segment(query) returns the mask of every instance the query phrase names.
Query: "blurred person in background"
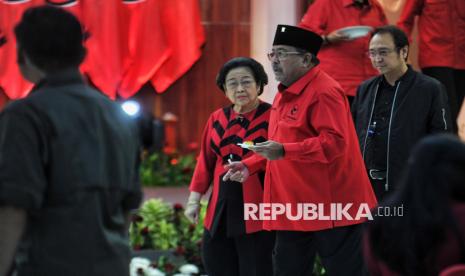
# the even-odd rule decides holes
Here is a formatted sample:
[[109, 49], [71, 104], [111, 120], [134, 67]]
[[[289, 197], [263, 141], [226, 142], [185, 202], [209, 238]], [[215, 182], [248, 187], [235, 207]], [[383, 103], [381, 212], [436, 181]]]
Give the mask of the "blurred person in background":
[[390, 208], [392, 214], [396, 208], [403, 207], [403, 215], [391, 216], [379, 216], [372, 222], [368, 224], [364, 242], [365, 255], [370, 274], [374, 276], [393, 276], [397, 275], [414, 276], [418, 275], [427, 276], [437, 275], [445, 268], [452, 265], [465, 262], [465, 144], [452, 135], [443, 135], [426, 137], [416, 145], [409, 159], [406, 172], [399, 190], [380, 204], [381, 208]]
[[205, 227], [202, 243], [202, 257], [208, 275], [215, 276], [267, 276], [272, 275], [272, 251], [274, 244], [274, 233], [267, 231], [263, 231], [262, 220], [244, 220], [244, 203], [260, 204], [263, 199], [264, 172], [257, 174], [242, 183], [236, 181], [222, 180], [226, 170], [223, 166], [233, 161], [239, 161], [252, 155], [254, 152], [236, 145], [240, 143], [249, 142], [257, 143], [266, 141], [270, 111], [270, 104], [260, 101], [258, 97], [263, 91], [264, 87], [269, 81], [262, 65], [253, 59], [244, 57], [238, 57], [230, 60], [223, 65], [218, 74], [216, 82], [218, 87], [233, 104], [226, 107], [221, 108], [212, 113], [206, 124], [202, 138], [201, 149], [190, 187], [191, 192], [186, 206], [185, 215], [193, 222], [197, 222], [200, 209], [200, 199], [212, 185], [212, 190], [204, 223]]
[[378, 27], [388, 24], [382, 8], [376, 0], [316, 0], [310, 6], [300, 22], [299, 26], [310, 30], [322, 36], [324, 42], [319, 53], [320, 67], [333, 78], [340, 83], [346, 95], [351, 103], [356, 93], [357, 87], [365, 80], [377, 75], [377, 71], [372, 67], [370, 62], [366, 55], [366, 51], [369, 40], [368, 33], [361, 37], [354, 38], [339, 30], [346, 27], [359, 26]]
[[465, 99], [462, 104], [461, 110], [460, 110], [457, 121], [458, 131], [459, 136], [464, 142], [465, 140]]
[[[457, 118], [459, 107], [463, 100], [465, 95], [465, 0], [407, 0], [397, 25], [410, 36], [413, 28], [416, 16], [418, 16], [419, 56], [419, 65], [423, 73], [437, 79], [446, 86], [452, 119], [454, 123]], [[455, 124], [454, 131], [457, 131]]]
[[130, 251], [128, 238], [129, 212], [139, 206], [142, 194], [137, 179], [138, 138], [136, 129], [119, 105], [85, 84], [78, 68], [85, 56], [82, 28], [79, 22], [71, 13], [49, 6], [40, 6], [26, 10], [14, 31], [17, 39], [17, 61], [22, 75], [36, 86], [26, 98], [9, 103], [0, 116], [0, 275], [6, 275], [14, 263], [17, 276], [44, 275], [51, 276], [74, 275], [99, 276], [127, 276], [129, 272]]

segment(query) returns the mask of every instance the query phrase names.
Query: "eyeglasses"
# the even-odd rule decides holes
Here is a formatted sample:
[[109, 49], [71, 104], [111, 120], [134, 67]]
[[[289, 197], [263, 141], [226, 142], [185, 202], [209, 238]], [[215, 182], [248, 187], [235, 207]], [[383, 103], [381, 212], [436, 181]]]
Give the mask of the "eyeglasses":
[[370, 50], [366, 52], [367, 56], [370, 58], [374, 58], [379, 55], [381, 57], [385, 57], [389, 55], [391, 53], [397, 50], [397, 48], [395, 49], [390, 49], [384, 48], [386, 49], [374, 50]]
[[290, 55], [301, 55], [302, 53], [294, 51], [277, 51], [275, 52], [271, 52], [267, 54], [269, 60], [272, 61], [275, 57], [279, 60], [277, 61], [281, 61], [287, 58], [289, 54]]
[[227, 90], [234, 90], [238, 88], [239, 84], [242, 85], [240, 86], [247, 89], [251, 87], [256, 82], [253, 80], [243, 80], [239, 82], [235, 81], [227, 81], [225, 86]]

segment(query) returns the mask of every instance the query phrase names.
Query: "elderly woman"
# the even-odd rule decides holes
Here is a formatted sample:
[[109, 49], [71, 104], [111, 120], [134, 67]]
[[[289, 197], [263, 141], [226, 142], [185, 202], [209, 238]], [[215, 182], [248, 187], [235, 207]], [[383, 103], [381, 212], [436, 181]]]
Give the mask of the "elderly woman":
[[207, 272], [209, 276], [228, 275], [234, 276], [255, 275], [272, 276], [271, 258], [274, 241], [274, 235], [270, 232], [262, 231], [262, 220], [244, 220], [244, 203], [258, 204], [262, 202], [263, 192], [263, 173], [251, 176], [243, 183], [232, 181], [223, 181], [222, 177], [227, 171], [224, 167], [229, 161], [239, 161], [250, 156], [254, 153], [237, 145], [246, 142], [263, 142], [267, 140], [267, 131], [271, 105], [259, 100], [258, 96], [263, 92], [264, 86], [269, 82], [262, 65], [250, 58], [238, 57], [226, 62], [219, 71], [216, 82], [227, 98], [231, 101], [232, 105], [219, 109], [212, 113], [206, 125], [203, 135], [200, 154], [190, 186], [190, 194], [187, 204], [185, 214], [191, 221], [196, 222], [198, 218], [201, 197], [212, 186], [212, 191], [204, 223], [205, 228], [202, 246], [202, 257]]

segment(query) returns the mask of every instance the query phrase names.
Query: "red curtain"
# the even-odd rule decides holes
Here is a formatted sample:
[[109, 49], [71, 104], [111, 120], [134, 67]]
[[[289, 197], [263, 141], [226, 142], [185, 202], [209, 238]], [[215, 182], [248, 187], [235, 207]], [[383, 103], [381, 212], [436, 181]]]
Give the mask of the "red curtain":
[[205, 34], [200, 22], [201, 22], [200, 8], [197, 0], [170, 0], [168, 1], [162, 1], [162, 18], [163, 26], [166, 31], [168, 42], [172, 52], [170, 57], [155, 74], [152, 79], [152, 83], [158, 93], [164, 92], [168, 87], [189, 70], [192, 65], [196, 62], [201, 55], [201, 48], [205, 41]]
[[167, 42], [165, 34], [165, 30], [162, 25], [162, 2], [170, 2], [163, 0], [156, 1], [123, 1], [122, 17], [123, 23], [120, 30], [123, 35], [123, 40], [129, 43], [122, 43], [125, 47], [124, 51], [123, 70], [122, 80], [118, 90], [121, 97], [126, 98], [131, 96], [140, 89], [142, 85], [149, 81], [162, 64], [170, 57], [171, 51]]
[[0, 48], [0, 86], [11, 100], [26, 96], [32, 86], [21, 77], [16, 62], [16, 48], [13, 29], [19, 20], [24, 10], [32, 6], [48, 3], [65, 9], [75, 14], [81, 21], [86, 31], [89, 36], [85, 43], [88, 53], [81, 70], [97, 88], [113, 99], [118, 95], [124, 98], [132, 96], [147, 82], [151, 81], [158, 92], [163, 92], [177, 79], [188, 70], [201, 55], [200, 47], [204, 42], [204, 34], [200, 19], [200, 10], [198, 0], [64, 0], [0, 0], [0, 46], [3, 36], [7, 40]]
[[16, 44], [14, 36], [14, 26], [20, 19], [23, 12], [28, 8], [42, 3], [42, 0], [6, 1], [4, 0], [0, 2], [0, 27], [5, 43], [0, 48], [0, 86], [9, 98], [14, 99], [24, 97], [32, 87], [32, 84], [23, 79], [21, 75], [18, 67], [16, 64]]
[[96, 87], [113, 99], [116, 97], [118, 86], [121, 81], [123, 72], [122, 65], [122, 54], [123, 43], [128, 43], [122, 40], [122, 33], [120, 32], [121, 24], [121, 3], [115, 0], [109, 1], [81, 0], [82, 10], [82, 20], [89, 37], [86, 42], [86, 46], [88, 53], [82, 68]]

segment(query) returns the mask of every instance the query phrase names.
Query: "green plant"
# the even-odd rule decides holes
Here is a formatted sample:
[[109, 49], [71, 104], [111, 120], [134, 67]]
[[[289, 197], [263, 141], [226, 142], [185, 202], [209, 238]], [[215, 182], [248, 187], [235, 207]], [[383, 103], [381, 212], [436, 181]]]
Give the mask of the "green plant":
[[174, 205], [175, 213], [175, 224], [177, 228], [179, 235], [178, 246], [177, 246], [175, 254], [184, 256], [187, 262], [195, 265], [200, 268], [204, 266], [203, 265], [201, 259], [201, 243], [204, 230], [204, 226], [203, 224], [206, 213], [207, 205], [207, 201], [201, 201], [201, 207], [199, 217], [199, 222], [195, 224], [190, 223], [184, 215], [184, 208], [180, 205]]
[[174, 212], [172, 208], [160, 199], [152, 199], [145, 202], [139, 210], [138, 213], [133, 216], [132, 222], [130, 228], [130, 241], [132, 246], [137, 249], [152, 249], [165, 250], [176, 247], [178, 239], [178, 234], [172, 221], [172, 219]]
[[[184, 215], [184, 207], [180, 204], [175, 204], [172, 206], [160, 199], [150, 199], [143, 204], [136, 214], [132, 215], [132, 222], [130, 226], [130, 244], [136, 250], [144, 249], [159, 250], [164, 250], [170, 254], [162, 255], [158, 260], [152, 260], [154, 265], [160, 269], [166, 272], [176, 271], [179, 266], [185, 263], [195, 264], [202, 272], [204, 271], [201, 259], [201, 242], [204, 229], [203, 223], [206, 213], [207, 202], [202, 201], [199, 217], [199, 222], [195, 224], [190, 223]], [[325, 268], [322, 266], [320, 257], [317, 256], [314, 263], [313, 275], [318, 276], [326, 275]], [[170, 258], [169, 255], [174, 255], [175, 258]]]
[[[203, 231], [203, 222], [205, 217], [207, 202], [201, 202], [201, 209], [199, 217], [199, 222], [195, 224], [190, 223], [184, 215], [184, 207], [180, 204], [176, 204], [172, 206], [164, 202], [160, 199], [152, 199], [145, 202], [138, 211], [132, 218], [132, 222], [130, 226], [130, 244], [136, 250], [144, 249], [159, 250], [163, 250], [170, 254], [174, 255], [175, 258], [171, 259], [166, 256], [154, 261], [158, 267], [164, 268], [168, 266], [174, 268], [184, 263], [188, 263], [193, 264], [203, 270], [200, 254]], [[180, 257], [183, 261], [179, 262]]]
[[181, 155], [173, 154], [168, 154], [161, 152], [155, 152], [143, 158], [140, 168], [140, 177], [142, 185], [147, 186], [184, 186], [189, 184], [195, 167], [196, 161], [194, 154]]

